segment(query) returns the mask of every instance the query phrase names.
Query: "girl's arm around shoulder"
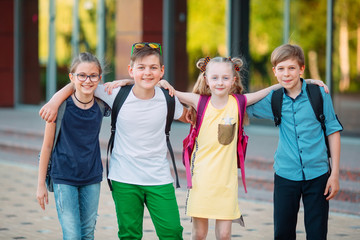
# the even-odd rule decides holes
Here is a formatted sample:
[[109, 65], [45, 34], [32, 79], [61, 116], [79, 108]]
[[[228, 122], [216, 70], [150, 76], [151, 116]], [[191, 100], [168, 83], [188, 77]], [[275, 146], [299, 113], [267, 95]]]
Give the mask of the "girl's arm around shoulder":
[[54, 94], [48, 103], [47, 103], [40, 109], [39, 114], [41, 118], [48, 122], [54, 122], [57, 116], [57, 113], [58, 109], [62, 102], [66, 100], [74, 91], [74, 87], [72, 83], [69, 83], [64, 87]]
[[175, 95], [179, 99], [181, 103], [194, 107], [196, 110], [198, 101], [199, 101], [200, 95], [194, 93], [186, 92], [181, 92], [174, 89], [166, 80], [163, 79], [159, 81], [158, 86], [169, 90], [169, 93], [172, 97], [174, 93]]
[[272, 90], [276, 90], [282, 87], [281, 86], [280, 84], [276, 84], [269, 87], [263, 89], [256, 92], [244, 94], [246, 96], [247, 100], [247, 106], [251, 105], [259, 101], [268, 95]]
[[36, 192], [38, 202], [40, 206], [44, 211], [45, 209], [45, 203], [48, 204], [48, 194], [45, 183], [45, 180], [47, 172], [48, 164], [51, 156], [54, 140], [56, 125], [56, 123], [50, 122], [52, 123], [47, 122], [45, 128], [44, 138], [43, 143], [41, 150], [39, 164], [38, 176], [38, 180], [37, 193]]
[[199, 101], [200, 97], [200, 95], [198, 94], [187, 92], [182, 92], [175, 90], [175, 96], [177, 96], [180, 101], [182, 103], [195, 108], [196, 109], [197, 109], [197, 105]]

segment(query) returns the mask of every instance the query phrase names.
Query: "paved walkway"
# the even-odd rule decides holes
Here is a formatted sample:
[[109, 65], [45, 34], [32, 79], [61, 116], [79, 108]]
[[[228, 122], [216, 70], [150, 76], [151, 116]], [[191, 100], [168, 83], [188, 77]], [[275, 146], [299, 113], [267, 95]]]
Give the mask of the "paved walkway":
[[[62, 239], [61, 229], [57, 218], [53, 194], [50, 194], [50, 201], [45, 211], [40, 208], [35, 197], [37, 184], [37, 169], [33, 159], [30, 163], [0, 159], [0, 239]], [[273, 239], [272, 203], [241, 199], [239, 203], [245, 220], [245, 228], [233, 223], [232, 239]], [[117, 225], [114, 204], [112, 198], [105, 181], [102, 186], [99, 210], [99, 215], [94, 239], [117, 239]], [[38, 109], [22, 109], [18, 110], [0, 109], [0, 127], [23, 128], [29, 131], [40, 131], [44, 124], [37, 116]], [[346, 239], [360, 239], [360, 216], [334, 213], [330, 212], [328, 240]], [[183, 187], [176, 190], [177, 199], [180, 210], [182, 224], [184, 228], [183, 239], [190, 239], [191, 229], [190, 219], [184, 214], [186, 191]], [[144, 239], [157, 239], [150, 217], [146, 211], [144, 219]], [[298, 222], [298, 239], [305, 239], [303, 220], [303, 212], [300, 211]], [[185, 134], [183, 125], [172, 128], [172, 135]], [[214, 239], [214, 222], [210, 221], [208, 239]], [[178, 150], [182, 143], [173, 142], [174, 148]], [[107, 133], [105, 128], [102, 137], [108, 137]], [[258, 151], [261, 142], [255, 142]], [[263, 132], [264, 136], [272, 133], [270, 132]], [[274, 153], [264, 152], [270, 156]]]
[[[14, 164], [9, 162], [0, 161], [0, 190], [1, 194], [0, 201], [0, 239], [62, 239], [61, 229], [57, 217], [53, 194], [50, 192], [50, 200], [44, 212], [39, 206], [35, 198], [37, 182], [37, 170], [35, 166]], [[240, 200], [240, 207], [243, 213], [246, 225], [244, 229], [237, 224], [233, 224], [232, 239], [272, 239], [273, 233], [272, 208], [272, 204], [260, 202]], [[105, 181], [103, 181], [100, 200], [99, 213], [95, 235], [95, 239], [117, 239], [117, 225], [114, 204], [112, 198]], [[328, 240], [348, 239], [349, 240], [360, 239], [360, 218], [354, 216], [331, 213], [329, 221], [329, 229]], [[177, 189], [176, 194], [181, 216], [181, 221], [184, 228], [183, 235], [185, 239], [190, 239], [191, 229], [191, 223], [189, 218], [184, 213], [186, 193], [185, 189]], [[157, 239], [151, 220], [146, 211], [144, 219], [144, 235], [143, 239]], [[303, 211], [299, 213], [298, 239], [305, 239], [303, 220]], [[208, 239], [215, 239], [214, 234], [214, 222], [210, 221], [210, 226]]]

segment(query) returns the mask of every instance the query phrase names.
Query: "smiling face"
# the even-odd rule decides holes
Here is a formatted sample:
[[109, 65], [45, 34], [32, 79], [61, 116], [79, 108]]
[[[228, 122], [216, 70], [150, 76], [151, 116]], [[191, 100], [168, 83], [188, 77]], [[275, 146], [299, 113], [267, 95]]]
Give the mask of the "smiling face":
[[[85, 95], [93, 95], [95, 90], [97, 87], [101, 79], [101, 77], [98, 66], [93, 62], [80, 62], [73, 73], [69, 73], [69, 77], [70, 79], [73, 83], [75, 87], [77, 93]], [[78, 74], [89, 75], [87, 76], [96, 75], [100, 75], [98, 81], [96, 82], [92, 82], [88, 76], [85, 81], [80, 81], [77, 76]]]
[[212, 95], [215, 95], [221, 97], [229, 95], [231, 87], [232, 87], [235, 81], [235, 78], [233, 74], [233, 65], [226, 62], [212, 62], [207, 66], [206, 75], [206, 82], [210, 89]]
[[145, 56], [141, 58], [136, 59], [133, 64], [128, 66], [129, 75], [134, 79], [136, 88], [140, 88], [146, 90], [153, 90], [156, 85], [162, 78], [164, 73], [164, 66], [160, 64], [160, 60], [158, 56], [151, 54], [152, 55]]
[[304, 73], [305, 67], [306, 66], [300, 66], [297, 60], [293, 59], [288, 59], [277, 64], [273, 69], [274, 74], [280, 84], [289, 92], [295, 92], [300, 91], [301, 87], [301, 83], [300, 78], [303, 73]]

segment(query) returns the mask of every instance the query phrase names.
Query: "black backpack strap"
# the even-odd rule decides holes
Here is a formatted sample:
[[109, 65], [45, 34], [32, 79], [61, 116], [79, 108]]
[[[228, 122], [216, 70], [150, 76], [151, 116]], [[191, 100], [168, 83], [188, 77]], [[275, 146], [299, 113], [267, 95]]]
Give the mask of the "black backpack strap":
[[281, 122], [281, 114], [283, 99], [283, 88], [281, 88], [273, 92], [271, 99], [271, 106], [274, 118], [274, 120], [275, 126], [279, 126]]
[[114, 145], [114, 141], [116, 129], [116, 123], [118, 114], [121, 108], [129, 94], [131, 90], [133, 85], [128, 85], [121, 87], [121, 88], [116, 97], [113, 104], [111, 116], [111, 135], [108, 144], [107, 150], [106, 169], [106, 174], [109, 187], [112, 192], [112, 187], [110, 179], [108, 178], [109, 172], [109, 152], [112, 153], [112, 150]]
[[314, 112], [317, 119], [320, 123], [324, 134], [325, 142], [327, 148], [327, 152], [329, 161], [329, 169], [331, 173], [330, 157], [331, 159], [331, 157], [329, 145], [328, 138], [326, 135], [325, 115], [323, 113], [323, 98], [319, 86], [314, 84], [307, 84], [306, 87], [307, 94], [312, 107]]
[[180, 188], [179, 180], [176, 166], [175, 159], [172, 147], [170, 141], [170, 135], [171, 125], [173, 121], [174, 117], [175, 107], [175, 97], [171, 97], [169, 94], [169, 91], [163, 88], [161, 88], [165, 96], [167, 105], [167, 117], [165, 129], [166, 139], [168, 149], [172, 160], [173, 166], [174, 171], [176, 179], [176, 188]]

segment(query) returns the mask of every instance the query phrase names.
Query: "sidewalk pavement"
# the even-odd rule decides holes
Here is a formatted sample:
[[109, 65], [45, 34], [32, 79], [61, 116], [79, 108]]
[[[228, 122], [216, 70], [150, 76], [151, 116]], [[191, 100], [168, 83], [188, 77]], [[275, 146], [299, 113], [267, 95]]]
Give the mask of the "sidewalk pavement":
[[[62, 239], [61, 229], [57, 217], [53, 194], [50, 192], [50, 200], [44, 212], [39, 206], [36, 199], [37, 173], [36, 160], [31, 159], [28, 163], [0, 159], [0, 239]], [[239, 203], [245, 222], [245, 228], [233, 223], [232, 239], [273, 239], [272, 203], [240, 199]], [[12, 129], [21, 128], [30, 132], [38, 131], [43, 132], [44, 122], [37, 116], [38, 107], [31, 108], [0, 109], [0, 127]], [[117, 225], [114, 205], [111, 195], [105, 180], [103, 180], [100, 199], [99, 214], [95, 235], [95, 239], [117, 239]], [[360, 216], [342, 214], [330, 212], [328, 240], [347, 239], [360, 239]], [[181, 182], [182, 188], [176, 190], [176, 194], [180, 212], [184, 239], [190, 239], [191, 229], [190, 218], [184, 214], [186, 195], [185, 183]], [[143, 239], [157, 239], [155, 231], [148, 213], [145, 211], [143, 233]], [[254, 136], [255, 145], [257, 150], [249, 148], [249, 154], [262, 154], [272, 156], [273, 152], [266, 151], [267, 146], [260, 145], [262, 138], [257, 140]], [[177, 136], [181, 139], [188, 132], [188, 127], [180, 124], [174, 124], [171, 133], [172, 137]], [[297, 239], [306, 239], [303, 221], [303, 211], [300, 210], [298, 222]], [[181, 150], [181, 141], [177, 139], [171, 139], [175, 151]], [[208, 239], [214, 239], [214, 222], [210, 221]], [[102, 131], [100, 138], [109, 138], [106, 126]], [[274, 132], [270, 130], [262, 129], [261, 131], [265, 138]], [[109, 125], [109, 120], [105, 120], [104, 126]], [[257, 130], [247, 129], [254, 134]], [[358, 157], [354, 157], [358, 163]]]
[[[49, 193], [49, 203], [44, 211], [40, 208], [35, 197], [36, 193], [37, 179], [37, 167], [30, 165], [21, 165], [8, 162], [0, 161], [0, 189], [1, 193], [0, 202], [0, 239], [62, 239], [61, 229], [57, 217], [53, 193]], [[240, 208], [244, 216], [245, 224], [245, 228], [239, 225], [234, 223], [232, 227], [232, 239], [273, 239], [272, 203], [268, 203], [253, 201], [239, 200]], [[99, 210], [99, 214], [95, 234], [95, 239], [117, 239], [117, 223], [114, 204], [109, 190], [105, 180], [103, 181], [101, 191]], [[328, 240], [346, 239], [350, 240], [359, 239], [360, 235], [360, 218], [349, 215], [330, 213]], [[186, 191], [182, 188], [176, 190], [176, 194], [180, 212], [182, 225], [184, 229], [183, 233], [184, 239], [190, 239], [191, 229], [191, 225], [190, 218], [184, 214], [185, 207]], [[143, 239], [157, 239], [155, 231], [147, 210], [144, 218]], [[297, 234], [299, 240], [306, 239], [304, 231], [303, 218], [303, 212], [300, 210]], [[209, 233], [207, 239], [215, 239], [214, 234], [214, 222], [210, 221]]]

